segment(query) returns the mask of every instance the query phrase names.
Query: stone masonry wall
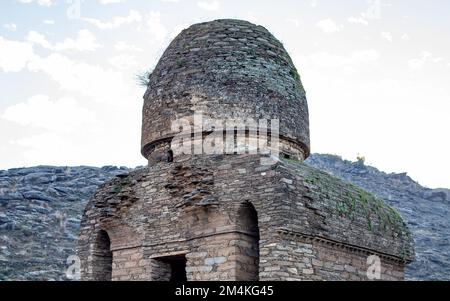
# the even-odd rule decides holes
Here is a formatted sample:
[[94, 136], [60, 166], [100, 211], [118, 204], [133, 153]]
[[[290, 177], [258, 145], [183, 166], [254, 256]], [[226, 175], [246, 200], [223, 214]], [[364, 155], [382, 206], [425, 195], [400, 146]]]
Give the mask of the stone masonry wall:
[[[271, 265], [261, 270], [260, 277], [269, 280], [275, 280], [283, 279], [289, 281], [293, 281], [314, 280], [319, 281], [323, 280], [336, 281], [365, 281], [370, 280], [367, 275], [370, 266], [367, 262], [368, 256], [375, 255], [368, 252], [354, 252], [347, 249], [342, 249], [335, 246], [309, 240], [294, 239], [290, 238], [282, 238], [266, 253], [261, 256], [270, 258]], [[380, 280], [393, 281], [399, 281], [404, 279], [404, 266], [401, 262], [389, 260], [381, 258]]]
[[[176, 279], [199, 280], [326, 280], [349, 279], [365, 280], [367, 257], [372, 254], [379, 256], [383, 263], [382, 278], [389, 280], [402, 279], [404, 266], [414, 258], [411, 235], [397, 212], [364, 191], [301, 163], [310, 153], [308, 108], [304, 89], [296, 68], [282, 44], [265, 28], [241, 20], [218, 20], [192, 25], [176, 37], [165, 52], [150, 76], [148, 87], [144, 97], [141, 152], [149, 162], [148, 167], [117, 178], [102, 186], [87, 206], [83, 217], [78, 247], [84, 280], [102, 280], [109, 277], [114, 280], [165, 280]], [[216, 152], [174, 154], [180, 141], [172, 138], [180, 132], [196, 146], [206, 141], [206, 147], [218, 144]], [[225, 146], [212, 137], [224, 138], [222, 129], [230, 122], [246, 123], [245, 128], [238, 127]], [[275, 153], [270, 156], [253, 143], [256, 138], [270, 136], [270, 148], [279, 150], [281, 161]], [[264, 125], [257, 130], [254, 122], [273, 119], [279, 122], [279, 138], [276, 130], [265, 134]], [[193, 121], [196, 113], [219, 122], [208, 121], [206, 129]], [[248, 143], [243, 137], [242, 133], [248, 134]]]
[[[259, 156], [247, 155], [221, 156], [203, 156], [179, 162], [161, 163], [114, 180], [103, 186], [87, 206], [81, 227], [79, 253], [82, 260], [82, 270], [85, 279], [96, 279], [90, 270], [92, 250], [98, 230], [106, 230], [110, 236], [113, 255], [113, 279], [123, 280], [166, 279], [164, 275], [152, 268], [159, 258], [184, 255], [187, 260], [186, 266], [187, 278], [193, 280], [254, 280], [335, 279], [347, 276], [347, 271], [351, 278], [362, 276], [364, 262], [370, 254], [377, 254], [384, 261], [394, 263], [386, 265], [385, 279], [398, 279], [407, 259], [402, 258], [402, 246], [410, 246], [407, 236], [395, 234], [407, 231], [402, 224], [397, 223], [380, 228], [378, 219], [374, 219], [373, 229], [367, 228], [367, 218], [357, 205], [352, 215], [341, 214], [335, 202], [346, 202], [332, 195], [338, 191], [346, 191], [351, 194], [353, 188], [327, 175], [320, 180], [329, 185], [328, 197], [306, 183], [310, 174], [317, 175], [312, 169], [300, 163], [291, 164], [282, 161], [270, 166], [261, 166]], [[297, 242], [299, 237], [305, 237], [312, 241], [308, 250]], [[362, 264], [357, 263], [353, 272], [346, 270], [344, 266], [359, 258]], [[256, 209], [254, 214], [242, 213], [252, 206]], [[323, 263], [323, 267], [315, 267], [312, 258]], [[319, 246], [317, 242], [330, 244], [329, 250]], [[335, 267], [326, 268], [326, 257]], [[344, 228], [326, 226], [339, 223]], [[369, 205], [374, 200], [364, 199]], [[342, 264], [345, 270], [338, 273]], [[305, 260], [311, 260], [309, 266]]]
[[184, 118], [192, 125], [194, 112], [202, 112], [208, 118], [227, 120], [251, 118], [256, 121], [260, 119], [280, 119], [280, 138], [287, 141], [284, 145], [307, 157], [309, 153], [309, 122], [307, 101], [300, 77], [291, 59], [281, 43], [264, 27], [237, 20], [218, 20], [210, 22], [193, 25], [176, 37], [164, 53], [149, 79], [149, 86], [144, 97], [142, 135], [142, 154], [149, 159], [151, 152], [158, 150], [154, 144], [174, 136], [179, 130], [172, 130], [172, 121]]
[[126, 249], [114, 251], [113, 252], [112, 280], [128, 281], [133, 280], [150, 280], [150, 273], [149, 260], [143, 257], [142, 249], [138, 247], [134, 248]]

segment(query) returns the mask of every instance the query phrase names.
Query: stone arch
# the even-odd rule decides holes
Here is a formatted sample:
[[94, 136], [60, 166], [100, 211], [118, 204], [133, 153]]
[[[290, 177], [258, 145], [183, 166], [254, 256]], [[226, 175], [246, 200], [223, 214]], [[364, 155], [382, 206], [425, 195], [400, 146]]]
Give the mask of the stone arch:
[[241, 242], [239, 246], [239, 255], [237, 256], [238, 266], [236, 277], [238, 281], [259, 281], [259, 246], [260, 234], [258, 220], [258, 214], [254, 206], [251, 202], [246, 201], [241, 204], [238, 210], [238, 217], [237, 222], [238, 230], [242, 233], [241, 238]]
[[94, 280], [99, 281], [112, 281], [112, 271], [113, 255], [111, 249], [111, 242], [110, 237], [105, 230], [101, 230], [96, 233], [95, 240], [93, 244], [92, 257], [92, 274]]

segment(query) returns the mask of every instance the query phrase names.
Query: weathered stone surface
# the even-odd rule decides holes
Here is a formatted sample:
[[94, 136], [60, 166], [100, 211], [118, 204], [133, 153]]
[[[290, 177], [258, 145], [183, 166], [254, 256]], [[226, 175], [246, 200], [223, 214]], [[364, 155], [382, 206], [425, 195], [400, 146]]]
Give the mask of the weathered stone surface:
[[172, 120], [186, 118], [192, 124], [192, 113], [202, 111], [205, 116], [216, 119], [252, 119], [256, 121], [263, 118], [280, 120], [280, 144], [282, 149], [290, 152], [292, 157], [303, 159], [309, 155], [310, 144], [308, 107], [305, 92], [294, 64], [281, 43], [264, 27], [238, 20], [219, 20], [196, 24], [185, 30], [172, 41], [150, 76], [148, 89], [144, 97], [142, 136], [142, 154], [151, 160], [164, 160], [164, 143], [178, 132], [172, 130]]
[[[203, 155], [179, 162], [167, 163], [161, 162], [132, 173], [128, 176], [129, 180], [116, 179], [102, 186], [87, 206], [81, 227], [78, 252], [82, 260], [84, 279], [99, 279], [98, 275], [89, 271], [89, 267], [95, 265], [90, 254], [95, 251], [97, 231], [104, 228], [109, 234], [114, 261], [118, 260], [115, 254], [133, 248], [145, 258], [154, 258], [157, 263], [173, 254], [186, 256], [187, 278], [193, 280], [244, 280], [323, 279], [334, 280], [349, 279], [366, 280], [367, 257], [372, 254], [379, 255], [386, 269], [381, 279], [402, 279], [401, 273], [405, 263], [413, 259], [412, 243], [407, 229], [396, 211], [362, 190], [297, 161], [283, 160], [269, 167], [270, 175], [262, 176], [257, 170], [260, 166], [259, 155], [207, 156]], [[199, 194], [200, 190], [216, 200], [216, 204], [202, 208], [196, 205], [204, 196], [186, 203], [182, 200]], [[155, 280], [168, 278], [160, 273], [168, 273], [159, 263], [156, 272], [152, 272], [152, 266], [149, 262], [144, 268], [150, 273], [140, 276]], [[257, 221], [239, 212], [245, 204], [252, 204], [257, 212]], [[197, 187], [195, 183], [203, 182], [197, 173], [209, 179], [208, 189]], [[248, 230], [257, 227], [260, 238], [257, 242]], [[126, 279], [126, 275], [116, 276], [113, 268], [113, 279], [121, 280]], [[225, 172], [220, 168], [225, 162], [228, 167]], [[247, 170], [245, 174], [238, 171], [243, 168]], [[392, 271], [400, 272], [395, 276]]]
[[[142, 153], [149, 163], [148, 168], [124, 175], [102, 186], [87, 205], [81, 224], [77, 252], [81, 259], [81, 273], [84, 280], [134, 280], [143, 278], [153, 280], [367, 280], [365, 263], [370, 255], [377, 255], [382, 266], [381, 280], [402, 280], [404, 267], [414, 259], [413, 243], [409, 231], [398, 213], [383, 202], [360, 189], [301, 163], [309, 154], [309, 120], [306, 96], [296, 69], [281, 43], [264, 28], [240, 20], [218, 20], [191, 26], [176, 37], [167, 49], [149, 78], [148, 89], [144, 96], [142, 139]], [[180, 133], [197, 148], [216, 135], [218, 148], [213, 152], [178, 153], [179, 140], [174, 137]], [[279, 129], [271, 127], [270, 133], [264, 130], [265, 125], [252, 123], [232, 130], [233, 136], [223, 142], [224, 124], [237, 119], [243, 122], [271, 119], [270, 123], [279, 124]], [[279, 153], [264, 154], [264, 139], [267, 135], [271, 149], [278, 148]], [[196, 114], [201, 113], [207, 121], [195, 124]], [[206, 253], [205, 259], [189, 254]], [[127, 255], [131, 251], [136, 254], [133, 258]]]

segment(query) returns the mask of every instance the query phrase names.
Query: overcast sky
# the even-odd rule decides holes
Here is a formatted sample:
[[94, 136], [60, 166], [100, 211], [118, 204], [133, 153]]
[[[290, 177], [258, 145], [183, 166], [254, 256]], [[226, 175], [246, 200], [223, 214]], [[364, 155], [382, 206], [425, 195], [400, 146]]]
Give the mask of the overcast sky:
[[428, 187], [450, 187], [450, 144], [449, 140], [450, 118], [450, 2], [446, 0], [415, 1], [411, 0], [352, 0], [342, 1], [309, 0], [305, 1], [177, 0], [1, 0], [0, 8], [0, 169], [38, 165], [123, 165], [132, 167], [147, 164], [140, 154], [140, 132], [143, 89], [136, 84], [135, 75], [153, 67], [171, 39], [190, 24], [222, 18], [240, 18], [265, 26], [283, 42], [296, 64], [307, 92], [310, 111], [312, 152], [337, 154], [354, 161], [358, 154], [366, 157], [367, 163], [387, 172], [404, 172]]

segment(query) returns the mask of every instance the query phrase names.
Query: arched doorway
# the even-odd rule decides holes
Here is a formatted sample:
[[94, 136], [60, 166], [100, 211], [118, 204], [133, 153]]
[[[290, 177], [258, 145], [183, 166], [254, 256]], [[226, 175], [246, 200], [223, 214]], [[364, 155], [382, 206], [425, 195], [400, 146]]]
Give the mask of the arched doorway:
[[242, 231], [243, 235], [242, 238], [243, 242], [240, 249], [240, 255], [238, 258], [238, 263], [237, 280], [242, 281], [259, 281], [259, 244], [260, 236], [258, 222], [258, 215], [256, 210], [252, 203], [248, 202], [243, 202], [238, 211], [238, 228]]
[[93, 276], [94, 280], [99, 281], [112, 281], [112, 262], [113, 258], [111, 248], [111, 242], [108, 233], [104, 230], [100, 230], [97, 234], [94, 244], [92, 264], [93, 271]]

